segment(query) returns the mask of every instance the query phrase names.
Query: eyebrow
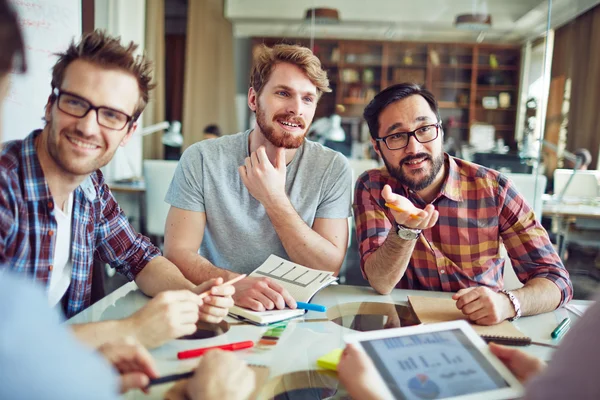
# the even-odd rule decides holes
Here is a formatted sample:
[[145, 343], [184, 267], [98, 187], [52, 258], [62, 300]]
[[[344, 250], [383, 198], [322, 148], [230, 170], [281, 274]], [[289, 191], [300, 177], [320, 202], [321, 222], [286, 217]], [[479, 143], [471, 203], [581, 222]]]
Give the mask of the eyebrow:
[[[395, 130], [404, 126], [405, 125], [401, 122], [397, 122], [393, 124], [386, 130], [386, 134], [388, 134]], [[413, 121], [418, 122], [426, 122], [431, 120], [432, 119], [428, 116], [419, 116]]]
[[[292, 92], [296, 92], [294, 89], [288, 86], [280, 84], [281, 85], [276, 85], [274, 88], [274, 90], [281, 90], [281, 89]], [[306, 95], [317, 96], [316, 91], [314, 92], [310, 91], [306, 91], [302, 94]]]

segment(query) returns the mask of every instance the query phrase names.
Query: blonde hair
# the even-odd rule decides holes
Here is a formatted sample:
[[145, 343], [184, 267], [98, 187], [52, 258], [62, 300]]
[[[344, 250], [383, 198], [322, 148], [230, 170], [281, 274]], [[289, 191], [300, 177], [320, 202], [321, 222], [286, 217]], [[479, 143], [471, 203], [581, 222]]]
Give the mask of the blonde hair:
[[[149, 98], [149, 91], [153, 89], [155, 85], [151, 83], [152, 75], [152, 63], [142, 55], [135, 56], [134, 52], [139, 47], [134, 42], [130, 42], [126, 47], [120, 44], [120, 37], [109, 36], [106, 32], [97, 30], [83, 35], [78, 45], [73, 41], [65, 52], [57, 54], [59, 58], [52, 70], [52, 87], [60, 89], [64, 78], [65, 72], [69, 64], [77, 60], [83, 60], [104, 67], [121, 69], [133, 75], [137, 80], [140, 93], [140, 98], [134, 112], [132, 122], [136, 120], [147, 105]], [[54, 93], [51, 97], [51, 101], [55, 100]]]
[[263, 44], [254, 51], [254, 61], [250, 76], [250, 85], [259, 95], [268, 81], [275, 66], [279, 63], [288, 63], [296, 66], [300, 68], [317, 88], [317, 95], [319, 99], [324, 92], [331, 92], [326, 72], [322, 68], [320, 60], [316, 57], [310, 49], [298, 45], [278, 44], [271, 48]]

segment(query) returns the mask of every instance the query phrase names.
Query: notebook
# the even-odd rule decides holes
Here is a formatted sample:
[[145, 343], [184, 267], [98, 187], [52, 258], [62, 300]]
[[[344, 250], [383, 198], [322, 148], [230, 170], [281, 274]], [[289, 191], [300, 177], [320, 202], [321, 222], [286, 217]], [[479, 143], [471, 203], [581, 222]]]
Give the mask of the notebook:
[[510, 345], [525, 346], [531, 344], [531, 339], [518, 330], [513, 324], [508, 321], [504, 321], [497, 325], [487, 326], [472, 324], [460, 310], [456, 308], [456, 302], [452, 299], [437, 298], [417, 296], [408, 296], [408, 300], [416, 315], [420, 322], [424, 324], [450, 321], [457, 320], [467, 320], [478, 334], [487, 342], [493, 342]]
[[[296, 301], [309, 302], [316, 292], [337, 280], [331, 272], [317, 270], [308, 268], [279, 257], [275, 255], [272, 255], [260, 266], [247, 276], [250, 277], [267, 277], [284, 287]], [[294, 309], [272, 310], [261, 312], [254, 311], [249, 309], [234, 306], [229, 309], [229, 314], [235, 318], [241, 319], [259, 325], [265, 325], [304, 315], [305, 310], [301, 309]]]

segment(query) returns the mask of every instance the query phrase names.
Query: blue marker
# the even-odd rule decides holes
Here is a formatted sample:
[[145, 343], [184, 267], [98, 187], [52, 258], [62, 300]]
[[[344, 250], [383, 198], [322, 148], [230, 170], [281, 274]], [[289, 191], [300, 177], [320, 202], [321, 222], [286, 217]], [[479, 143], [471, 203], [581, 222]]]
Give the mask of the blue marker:
[[327, 308], [325, 306], [321, 305], [308, 303], [302, 302], [296, 302], [297, 304], [297, 308], [299, 309], [303, 309], [311, 311], [324, 312], [326, 312]]

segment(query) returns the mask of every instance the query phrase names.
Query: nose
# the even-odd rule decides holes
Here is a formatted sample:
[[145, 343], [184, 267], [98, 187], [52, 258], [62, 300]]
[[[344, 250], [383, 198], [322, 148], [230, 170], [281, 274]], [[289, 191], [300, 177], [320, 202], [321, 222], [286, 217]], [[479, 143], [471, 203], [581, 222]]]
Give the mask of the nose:
[[415, 154], [421, 152], [423, 148], [423, 145], [419, 142], [416, 139], [414, 135], [410, 135], [408, 139], [408, 143], [406, 147], [404, 149], [406, 154]]
[[97, 110], [91, 110], [83, 117], [78, 119], [77, 124], [77, 129], [85, 136], [91, 136], [100, 133], [100, 127], [97, 121]]
[[302, 105], [302, 99], [298, 96], [292, 96], [288, 101], [286, 105], [286, 112], [290, 114], [292, 114], [296, 116], [300, 116], [303, 114]]

